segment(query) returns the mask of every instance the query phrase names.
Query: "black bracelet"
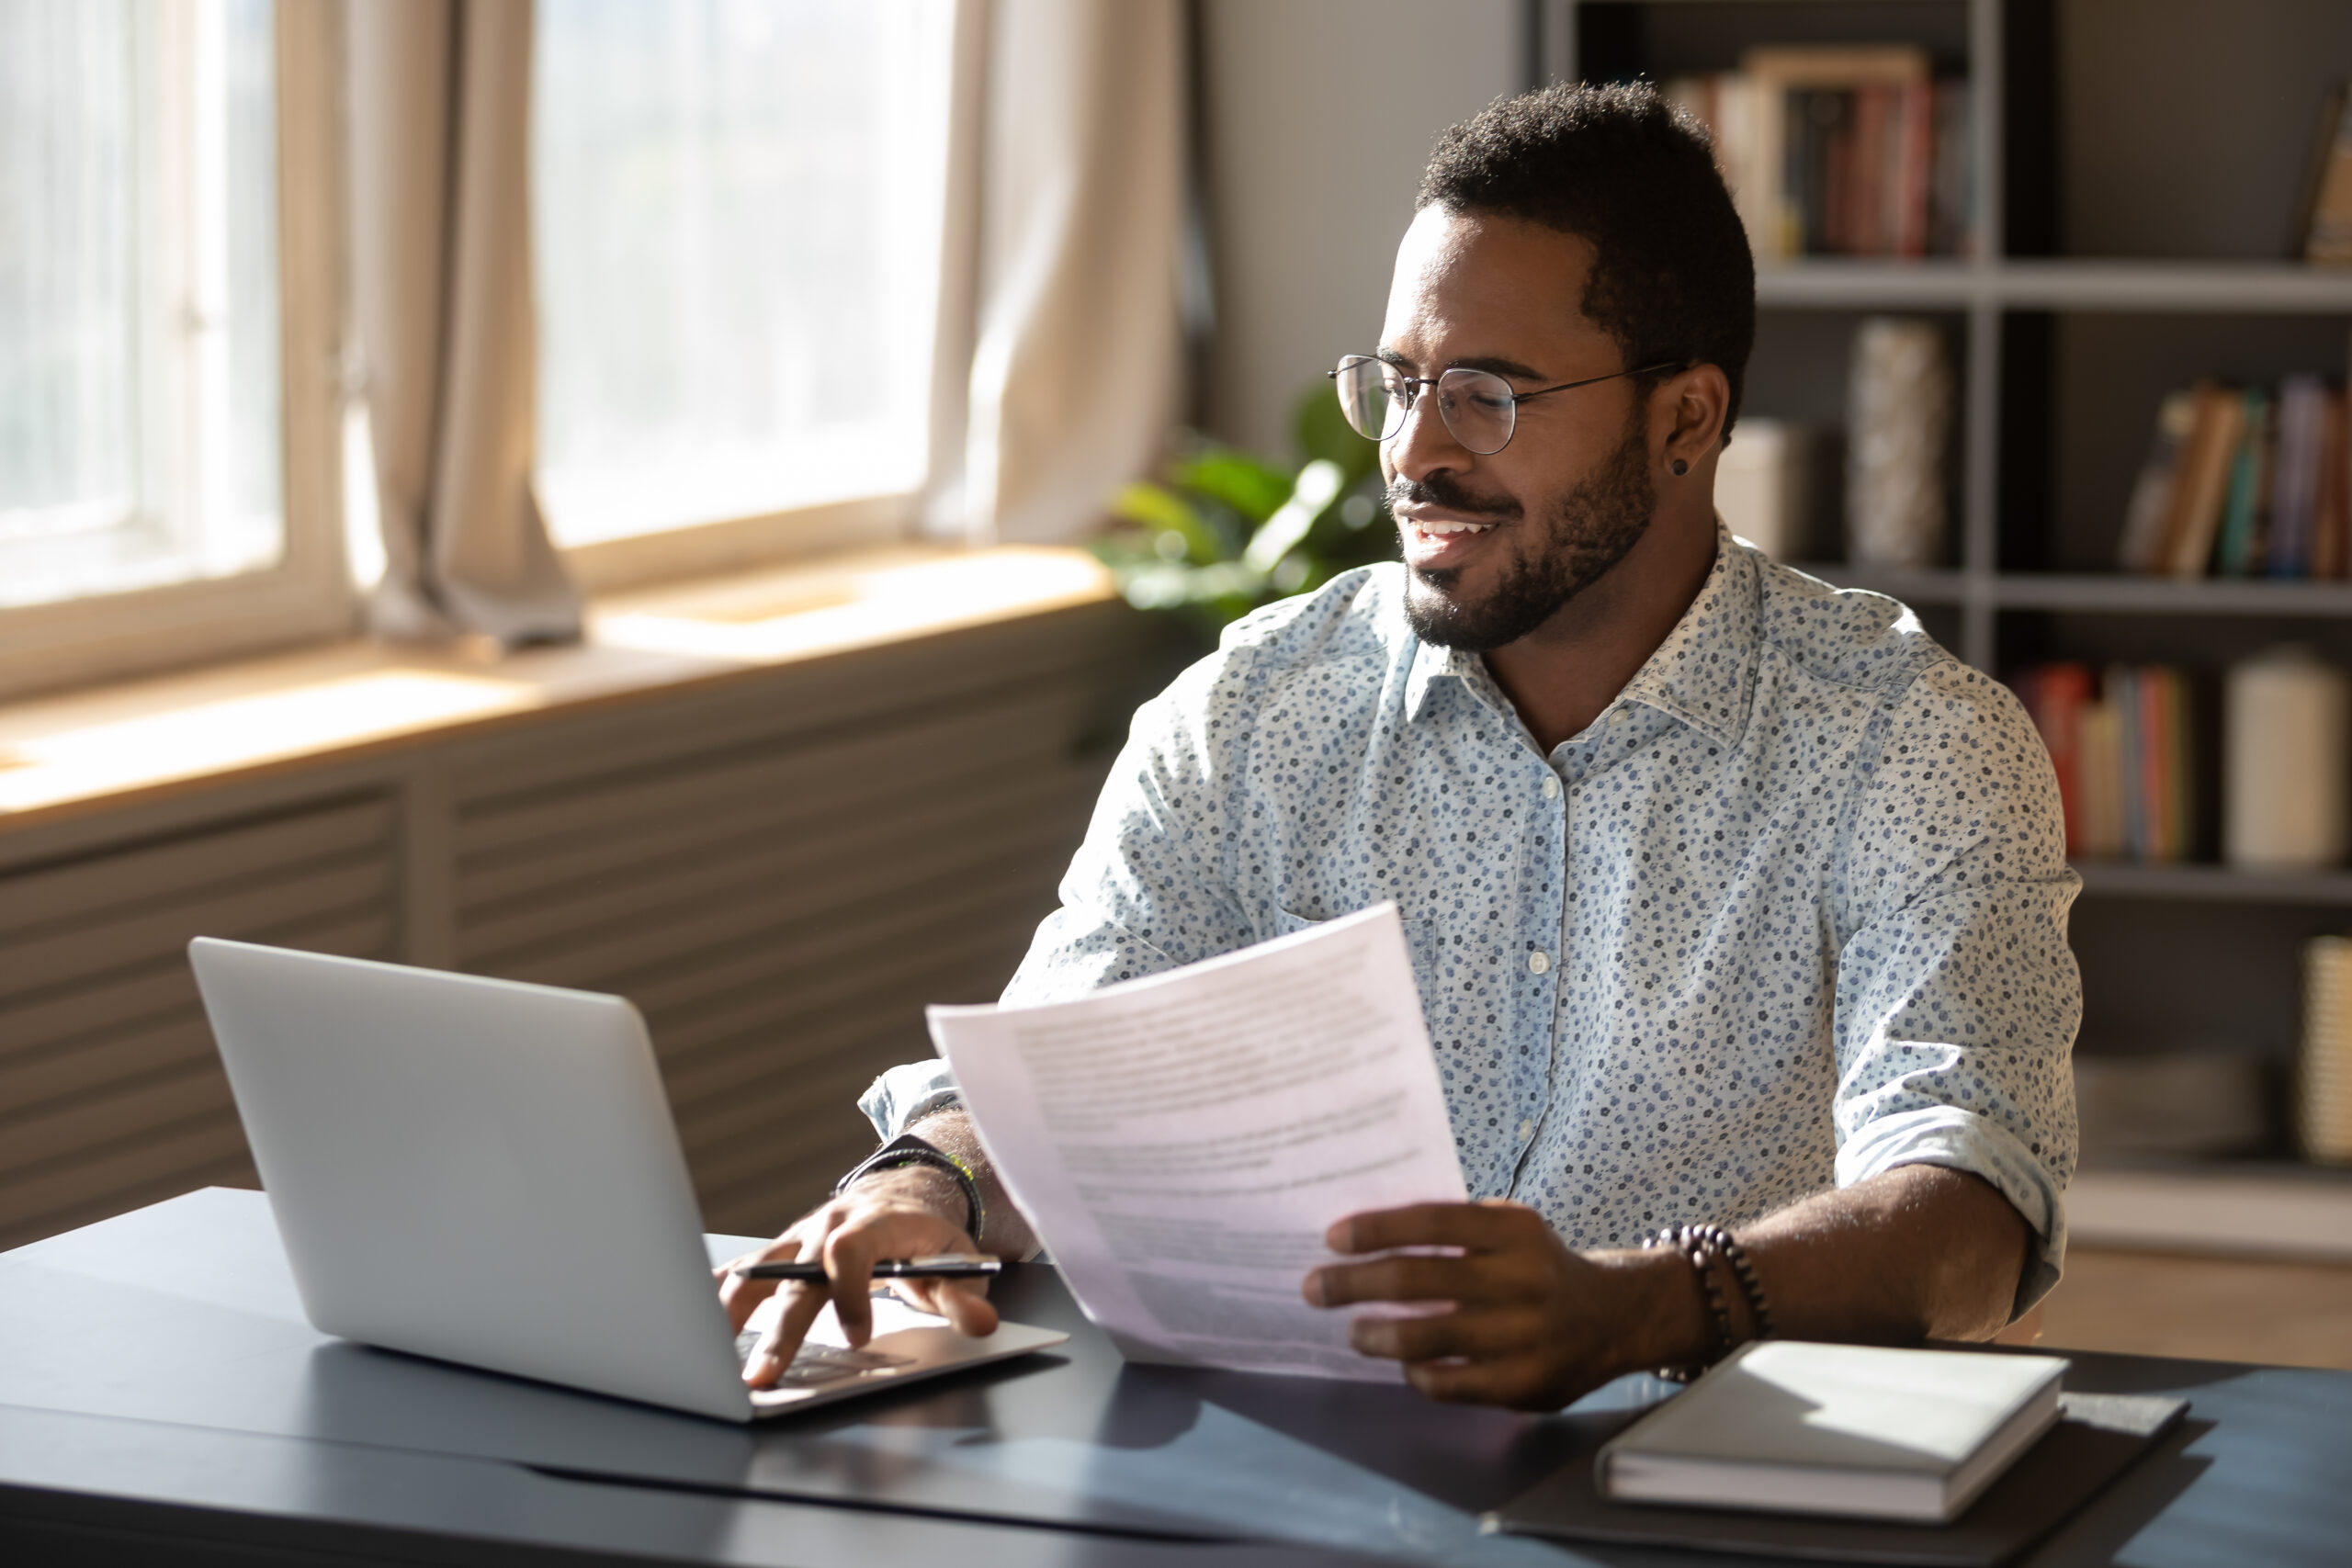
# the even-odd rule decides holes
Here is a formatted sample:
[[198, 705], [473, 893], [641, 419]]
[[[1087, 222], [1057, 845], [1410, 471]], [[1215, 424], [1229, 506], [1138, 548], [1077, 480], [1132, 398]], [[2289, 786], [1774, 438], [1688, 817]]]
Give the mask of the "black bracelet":
[[1756, 1339], [1772, 1338], [1775, 1334], [1773, 1319], [1753, 1264], [1742, 1246], [1721, 1227], [1708, 1226], [1717, 1249], [1731, 1267], [1747, 1300]]
[[[1714, 1276], [1713, 1265], [1719, 1258], [1729, 1265], [1749, 1309], [1755, 1339], [1770, 1338], [1775, 1333], [1773, 1320], [1756, 1271], [1743, 1247], [1724, 1228], [1713, 1224], [1673, 1225], [1644, 1240], [1644, 1247], [1671, 1247], [1681, 1252], [1694, 1270], [1714, 1327], [1719, 1349], [1700, 1364], [1701, 1371], [1735, 1348], [1735, 1340], [1723, 1292]], [[1697, 1374], [1689, 1367], [1658, 1368], [1656, 1374], [1669, 1381], [1688, 1382]]]
[[956, 1179], [967, 1205], [968, 1235], [976, 1245], [981, 1241], [985, 1222], [985, 1212], [976, 1174], [965, 1161], [911, 1134], [902, 1134], [876, 1150], [837, 1182], [832, 1191], [836, 1197], [863, 1177], [876, 1171], [920, 1164], [941, 1169]]
[[[1732, 1348], [1733, 1338], [1726, 1304], [1713, 1269], [1714, 1252], [1710, 1238], [1702, 1233], [1702, 1228], [1676, 1225], [1644, 1239], [1644, 1247], [1671, 1247], [1681, 1253], [1692, 1269], [1709, 1314], [1715, 1338], [1696, 1366], [1702, 1371]], [[1697, 1374], [1690, 1366], [1657, 1368], [1656, 1376], [1677, 1382], [1690, 1382]]]

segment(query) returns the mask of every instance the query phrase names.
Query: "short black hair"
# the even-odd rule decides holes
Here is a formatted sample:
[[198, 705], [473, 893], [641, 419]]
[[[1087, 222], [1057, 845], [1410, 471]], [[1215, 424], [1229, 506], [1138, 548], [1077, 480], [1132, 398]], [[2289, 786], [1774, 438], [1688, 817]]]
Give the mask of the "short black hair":
[[1736, 417], [1755, 332], [1754, 264], [1746, 234], [1713, 158], [1711, 137], [1700, 121], [1668, 104], [1649, 83], [1610, 85], [1563, 84], [1498, 100], [1476, 116], [1442, 132], [1422, 178], [1415, 206], [1513, 217], [1582, 237], [1597, 254], [1580, 305], [1583, 313], [1617, 341], [1629, 367], [1662, 362], [1716, 364], [1730, 383], [1724, 434]]

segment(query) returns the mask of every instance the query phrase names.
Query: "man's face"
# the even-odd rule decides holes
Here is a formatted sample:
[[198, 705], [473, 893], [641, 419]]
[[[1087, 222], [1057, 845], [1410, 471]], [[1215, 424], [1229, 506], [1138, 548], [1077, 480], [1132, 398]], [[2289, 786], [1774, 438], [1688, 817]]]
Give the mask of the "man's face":
[[[1424, 641], [1483, 652], [1525, 637], [1623, 558], [1641, 537], [1655, 510], [1645, 406], [1623, 379], [1550, 394], [1518, 406], [1515, 434], [1500, 453], [1474, 455], [1447, 431], [1430, 388], [1380, 454], [1408, 570], [1408, 618]], [[1513, 219], [1422, 209], [1401, 243], [1379, 354], [1416, 378], [1458, 367], [1493, 371], [1521, 393], [1625, 368], [1619, 345], [1578, 309], [1593, 251], [1585, 240]]]

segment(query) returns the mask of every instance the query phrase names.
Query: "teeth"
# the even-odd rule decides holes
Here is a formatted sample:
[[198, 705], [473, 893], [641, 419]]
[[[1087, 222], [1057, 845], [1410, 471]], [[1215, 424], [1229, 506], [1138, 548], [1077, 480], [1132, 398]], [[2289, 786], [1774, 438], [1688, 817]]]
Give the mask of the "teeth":
[[1493, 525], [1464, 522], [1429, 522], [1415, 525], [1419, 532], [1433, 536], [1443, 536], [1460, 533], [1481, 533], [1492, 528]]

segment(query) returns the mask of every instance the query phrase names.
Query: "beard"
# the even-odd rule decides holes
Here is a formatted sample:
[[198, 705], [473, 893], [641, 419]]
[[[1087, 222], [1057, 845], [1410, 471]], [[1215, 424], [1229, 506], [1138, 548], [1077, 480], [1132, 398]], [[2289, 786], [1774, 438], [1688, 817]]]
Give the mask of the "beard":
[[[1466, 599], [1459, 592], [1464, 569], [1408, 570], [1405, 611], [1409, 626], [1423, 642], [1480, 654], [1526, 637], [1623, 559], [1646, 531], [1656, 509], [1656, 491], [1648, 472], [1645, 420], [1636, 417], [1604, 463], [1549, 509], [1532, 529], [1514, 530], [1513, 549], [1492, 590], [1479, 600]], [[1409, 501], [1506, 523], [1525, 517], [1518, 502], [1481, 503], [1461, 488], [1452, 474], [1441, 469], [1423, 481], [1397, 480], [1390, 488], [1390, 504]]]

